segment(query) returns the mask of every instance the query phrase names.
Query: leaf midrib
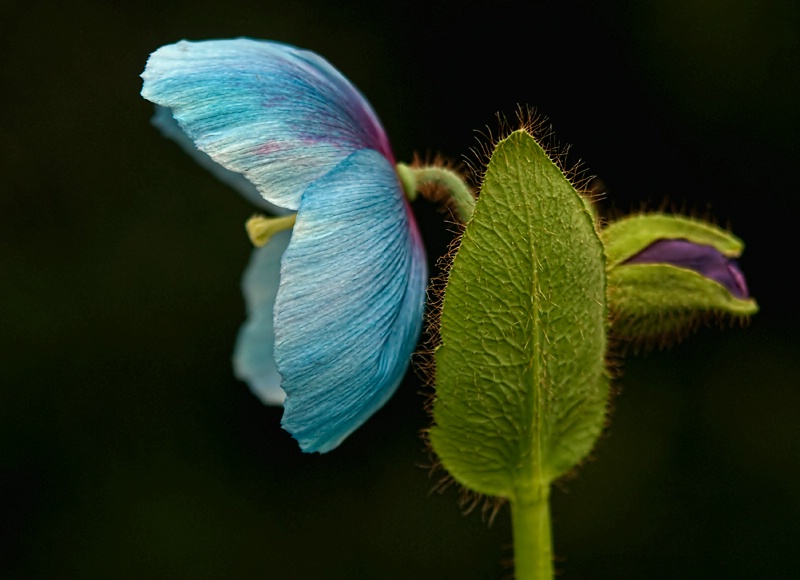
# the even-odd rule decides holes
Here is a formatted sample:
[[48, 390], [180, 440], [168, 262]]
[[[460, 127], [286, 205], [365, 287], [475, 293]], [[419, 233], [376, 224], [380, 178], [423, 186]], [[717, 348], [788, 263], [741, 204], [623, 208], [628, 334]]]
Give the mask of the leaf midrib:
[[[538, 267], [534, 221], [536, 217], [531, 215], [530, 204], [523, 204], [525, 211], [525, 225], [528, 250], [528, 260], [531, 270], [531, 287], [528, 296], [528, 307], [530, 314], [530, 331], [532, 335], [530, 358], [530, 370], [522, 377], [528, 381], [526, 392], [531, 394], [524, 398], [529, 407], [531, 446], [526, 454], [524, 446], [519, 449], [522, 454], [521, 469], [513, 485], [518, 499], [529, 499], [533, 496], [538, 496], [542, 486], [547, 484], [544, 480], [543, 460], [544, 410], [544, 362], [542, 354], [543, 338], [539, 304], [542, 294], [540, 286], [540, 271]], [[517, 191], [525, 195], [521, 179], [518, 179]], [[526, 167], [531, 168], [536, 166], [532, 163]], [[535, 183], [540, 176], [534, 176]]]

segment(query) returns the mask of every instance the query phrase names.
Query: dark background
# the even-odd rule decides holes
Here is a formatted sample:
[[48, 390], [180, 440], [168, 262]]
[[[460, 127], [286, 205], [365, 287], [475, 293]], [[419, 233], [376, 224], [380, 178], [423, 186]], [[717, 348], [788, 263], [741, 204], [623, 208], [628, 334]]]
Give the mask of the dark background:
[[[489, 527], [477, 513], [462, 517], [454, 488], [436, 495], [418, 432], [427, 425], [419, 379], [412, 371], [392, 401], [334, 453], [305, 456], [279, 427], [281, 410], [264, 407], [232, 375], [229, 358], [244, 311], [238, 283], [251, 249], [241, 227], [253, 210], [149, 125], [152, 107], [138, 95], [147, 54], [174, 40], [245, 36], [285, 41], [320, 52], [367, 94], [392, 139], [397, 159], [410, 160], [414, 151], [470, 159], [499, 112], [513, 119], [518, 104], [535, 106], [550, 119], [556, 136], [606, 187], [605, 209], [627, 211], [669, 203], [730, 226], [749, 246], [740, 263], [762, 308], [749, 328], [707, 329], [667, 352], [627, 358], [610, 429], [578, 476], [553, 490], [555, 552], [564, 578], [630, 578], [787, 577], [796, 573], [800, 512], [800, 396], [796, 298], [800, 111], [800, 5], [792, 0], [706, 0], [578, 2], [410, 3], [241, 0], [119, 3], [1, 0], [0, 5], [0, 167], [0, 572], [2, 578], [498, 578], [509, 575], [510, 525], [507, 509]], [[437, 209], [418, 201], [415, 207], [432, 261], [443, 252], [450, 235]]]

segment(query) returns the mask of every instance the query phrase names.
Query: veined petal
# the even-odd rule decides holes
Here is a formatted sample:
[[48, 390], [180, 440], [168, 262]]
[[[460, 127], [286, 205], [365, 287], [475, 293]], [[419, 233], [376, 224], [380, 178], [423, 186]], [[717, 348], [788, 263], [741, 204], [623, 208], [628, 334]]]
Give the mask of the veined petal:
[[373, 148], [394, 164], [386, 135], [368, 102], [349, 81], [320, 56], [285, 44], [241, 38], [198, 42], [183, 41], [162, 47], [152, 54], [143, 73], [142, 97], [170, 110], [180, 127], [199, 149], [226, 169], [243, 174], [270, 203], [293, 210], [298, 208], [303, 191], [356, 150]]
[[248, 180], [244, 175], [225, 168], [216, 162], [207, 154], [197, 148], [194, 143], [182, 129], [174, 118], [170, 109], [162, 106], [155, 106], [156, 111], [151, 120], [152, 124], [160, 130], [163, 136], [173, 140], [200, 165], [209, 171], [218, 179], [236, 190], [253, 204], [264, 209], [273, 214], [287, 214], [286, 210], [266, 201], [253, 183]]
[[284, 254], [275, 311], [275, 357], [287, 396], [282, 424], [296, 439], [304, 451], [327, 451], [335, 447], [389, 399], [401, 381], [420, 332], [423, 316], [427, 274], [423, 247], [393, 166], [380, 152], [361, 149], [305, 191], [289, 246]]
[[276, 233], [264, 247], [254, 249], [242, 281], [248, 317], [240, 330], [234, 351], [233, 360], [234, 371], [237, 377], [247, 383], [252, 391], [266, 404], [275, 405], [282, 405], [286, 395], [281, 386], [281, 379], [274, 360], [274, 307], [279, 285], [281, 258], [289, 243], [291, 230]]

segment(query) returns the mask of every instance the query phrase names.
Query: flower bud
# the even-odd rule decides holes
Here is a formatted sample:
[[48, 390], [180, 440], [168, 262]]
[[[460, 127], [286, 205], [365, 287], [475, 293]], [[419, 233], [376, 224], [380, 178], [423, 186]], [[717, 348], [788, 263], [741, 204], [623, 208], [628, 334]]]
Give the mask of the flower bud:
[[685, 217], [666, 214], [641, 214], [611, 223], [602, 233], [607, 256], [608, 303], [611, 314], [611, 326], [616, 338], [647, 346], [664, 345], [682, 338], [699, 324], [710, 319], [743, 320], [758, 311], [757, 303], [750, 297], [744, 275], [735, 260], [740, 256], [744, 246], [740, 239], [716, 226]]

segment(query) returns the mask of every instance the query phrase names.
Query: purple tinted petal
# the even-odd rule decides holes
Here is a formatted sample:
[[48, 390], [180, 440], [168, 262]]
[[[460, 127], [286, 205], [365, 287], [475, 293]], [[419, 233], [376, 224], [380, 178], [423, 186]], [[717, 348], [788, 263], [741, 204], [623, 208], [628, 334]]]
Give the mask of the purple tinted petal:
[[744, 276], [735, 260], [726, 257], [715, 248], [711, 246], [694, 243], [684, 239], [664, 239], [655, 242], [625, 262], [629, 264], [662, 263], [691, 270], [722, 285], [733, 295], [742, 300], [750, 297]]

